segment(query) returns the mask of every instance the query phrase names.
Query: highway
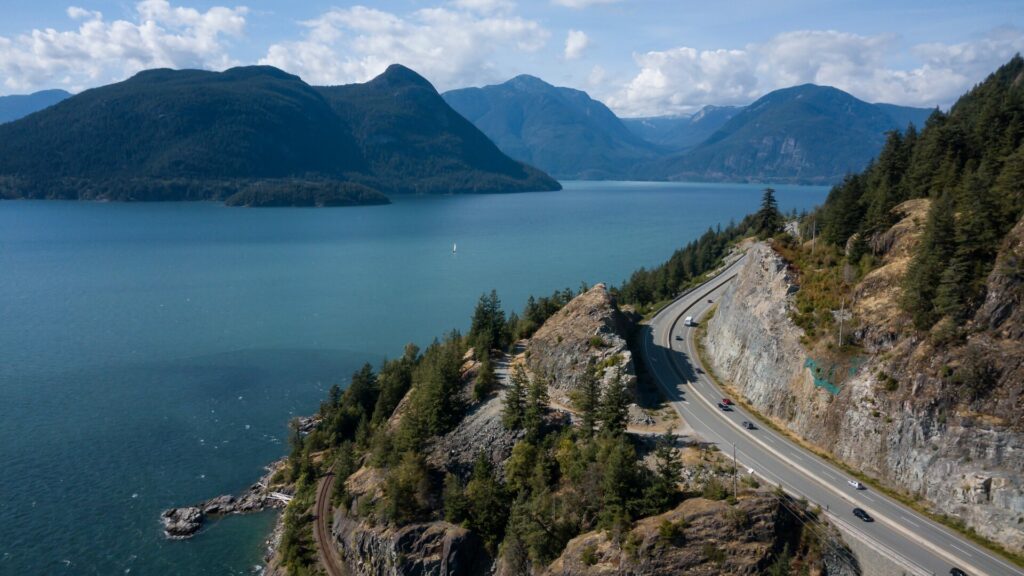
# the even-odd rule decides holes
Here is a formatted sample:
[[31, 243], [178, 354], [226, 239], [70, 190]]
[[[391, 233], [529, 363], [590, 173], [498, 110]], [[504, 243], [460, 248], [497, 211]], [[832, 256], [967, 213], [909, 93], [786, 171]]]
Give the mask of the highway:
[[[642, 336], [642, 346], [647, 369], [669, 399], [672, 406], [701, 438], [718, 446], [723, 453], [732, 455], [734, 447], [741, 472], [751, 468], [755, 475], [821, 507], [830, 521], [859, 534], [876, 550], [903, 566], [905, 574], [947, 575], [953, 565], [972, 575], [1009, 576], [1024, 575], [1024, 571], [1000, 557], [885, 495], [871, 489], [857, 490], [847, 484], [847, 474], [769, 427], [737, 405], [727, 413], [716, 406], [726, 395], [708, 377], [696, 353], [695, 328], [684, 326], [684, 318], [688, 315], [700, 320], [718, 300], [745, 261], [743, 256], [705, 284], [683, 295], [656, 315]], [[874, 518], [874, 522], [863, 522], [851, 513], [855, 506], [864, 509]], [[756, 430], [745, 430], [740, 423], [745, 420], [756, 423]]]

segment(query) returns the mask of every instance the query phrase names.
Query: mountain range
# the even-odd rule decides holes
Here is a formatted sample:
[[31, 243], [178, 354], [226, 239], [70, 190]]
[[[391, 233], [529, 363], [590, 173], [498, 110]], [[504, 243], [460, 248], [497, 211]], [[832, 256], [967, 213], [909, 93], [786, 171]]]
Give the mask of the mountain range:
[[672, 116], [629, 118], [622, 119], [625, 125], [637, 135], [646, 140], [669, 150], [680, 151], [703, 142], [734, 116], [744, 108], [739, 106], [709, 106], [704, 107], [695, 114], [688, 116]]
[[0, 124], [13, 121], [53, 105], [71, 96], [68, 92], [58, 89], [45, 90], [26, 95], [13, 95], [0, 97]]
[[386, 202], [386, 194], [485, 192], [559, 189], [558, 183], [539, 170], [567, 179], [697, 180], [784, 182], [829, 184], [865, 167], [881, 151], [887, 132], [922, 125], [934, 110], [864, 102], [836, 88], [809, 84], [773, 91], [748, 106], [707, 106], [690, 116], [619, 119], [607, 106], [580, 90], [554, 86], [525, 74], [498, 85], [452, 90], [440, 96], [428, 81], [408, 68], [395, 64], [368, 83], [321, 87], [308, 85], [298, 77], [268, 66], [239, 67], [221, 73], [195, 70], [149, 70], [121, 82], [72, 95], [58, 89], [0, 99], [0, 197], [44, 197], [130, 199], [227, 199], [230, 204], [352, 204]]
[[771, 92], [737, 113], [703, 142], [686, 151], [667, 156], [643, 168], [642, 175], [647, 178], [671, 180], [727, 180], [782, 181], [825, 184], [837, 182], [846, 174], [862, 170], [882, 149], [889, 131], [906, 129], [909, 123], [921, 127], [933, 110], [866, 103], [836, 88], [806, 84]]
[[593, 179], [777, 181], [811, 183], [835, 183], [847, 173], [863, 169], [881, 149], [888, 131], [905, 129], [911, 123], [920, 128], [933, 110], [864, 102], [836, 88], [808, 84], [771, 92], [747, 107], [708, 106], [692, 116], [620, 119], [604, 105], [578, 90], [553, 86], [533, 77], [521, 75], [503, 84], [445, 92], [444, 99], [485, 133], [508, 155], [564, 178]]
[[452, 110], [425, 79], [405, 67], [394, 65], [369, 83], [330, 87], [311, 87], [298, 77], [269, 66], [238, 67], [222, 72], [159, 69], [142, 72], [126, 81], [86, 91], [22, 119], [0, 126], [0, 197], [97, 198], [127, 200], [224, 199], [230, 204], [260, 205], [381, 203], [389, 193], [499, 192], [560, 189], [559, 184], [542, 172], [508, 158], [469, 122]]
[[634, 163], [648, 161], [658, 156], [657, 147], [631, 131], [608, 107], [579, 90], [553, 86], [536, 77], [521, 75], [499, 85], [453, 90], [443, 94], [444, 99], [454, 109], [472, 122], [509, 156], [538, 167], [557, 177], [576, 179], [604, 179], [626, 176]]

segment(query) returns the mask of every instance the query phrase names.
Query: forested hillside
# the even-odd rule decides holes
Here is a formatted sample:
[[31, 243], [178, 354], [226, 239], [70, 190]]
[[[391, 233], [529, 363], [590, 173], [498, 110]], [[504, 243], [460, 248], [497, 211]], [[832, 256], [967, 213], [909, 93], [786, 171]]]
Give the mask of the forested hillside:
[[232, 205], [338, 205], [387, 202], [382, 192], [460, 193], [559, 189], [558, 183], [537, 170], [509, 159], [490, 143], [487, 138], [447, 106], [429, 83], [408, 69], [395, 66], [367, 84], [328, 88], [310, 87], [298, 77], [268, 66], [250, 66], [215, 72], [192, 70], [148, 70], [122, 82], [86, 91], [38, 113], [0, 127], [0, 197], [154, 200], [228, 199]]
[[880, 155], [864, 172], [848, 177], [842, 184], [834, 188], [817, 217], [824, 241], [846, 248], [846, 262], [868, 269], [878, 248], [872, 241], [900, 218], [893, 208], [908, 199], [927, 198], [931, 200], [924, 231], [905, 278], [903, 305], [918, 329], [927, 330], [944, 319], [957, 324], [970, 316], [980, 305], [986, 296], [985, 281], [993, 267], [1002, 239], [1020, 218], [1024, 204], [1024, 60], [1017, 56], [960, 99], [947, 114], [937, 111], [929, 119], [922, 132], [891, 133]]
[[707, 139], [685, 152], [667, 157], [638, 170], [647, 178], [678, 180], [713, 180], [786, 181], [808, 183], [834, 183], [850, 172], [862, 170], [878, 153], [885, 141], [887, 130], [907, 130], [907, 120], [919, 122], [928, 114], [927, 110], [868, 103], [834, 87], [806, 84], [771, 92], [744, 108]]

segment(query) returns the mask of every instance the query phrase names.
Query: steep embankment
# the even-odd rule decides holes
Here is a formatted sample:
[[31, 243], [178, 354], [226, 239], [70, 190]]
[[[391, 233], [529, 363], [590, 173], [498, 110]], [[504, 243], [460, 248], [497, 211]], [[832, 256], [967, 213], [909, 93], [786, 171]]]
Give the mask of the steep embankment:
[[914, 334], [899, 306], [901, 280], [920, 231], [921, 215], [927, 211], [927, 200], [915, 200], [896, 208], [905, 217], [877, 240], [874, 249], [883, 255], [883, 262], [856, 286], [852, 313], [858, 320], [853, 347], [838, 355], [830, 348], [805, 341], [804, 334], [790, 319], [795, 300], [797, 276], [771, 248], [761, 243], [750, 249], [746, 264], [720, 301], [718, 310], [707, 326], [706, 355], [715, 371], [765, 415], [797, 435], [892, 488], [926, 501], [935, 511], [956, 516], [979, 533], [1019, 552], [1024, 548], [1024, 430], [1021, 419], [1022, 385], [1021, 300], [1024, 224], [1018, 224], [1005, 243], [995, 269], [988, 279], [988, 300], [969, 323], [973, 333], [961, 344], [940, 344]]
[[[430, 380], [413, 379], [413, 386], [369, 441], [370, 449], [344, 482], [332, 520], [332, 535], [350, 574], [361, 576], [394, 576], [414, 574], [465, 576], [495, 574], [506, 576], [573, 574], [756, 574], [777, 566], [781, 569], [808, 568], [812, 573], [853, 574], [857, 565], [845, 546], [827, 546], [842, 556], [829, 556], [817, 530], [802, 530], [814, 514], [801, 505], [758, 486], [756, 480], [745, 478], [734, 502], [722, 481], [733, 474], [725, 455], [668, 439], [653, 450], [602, 413], [599, 432], [582, 433], [556, 404], [558, 396], [573, 390], [593, 363], [603, 366], [608, 379], [616, 369], [631, 370], [631, 356], [625, 344], [631, 325], [602, 284], [572, 300], [544, 323], [520, 355], [494, 361], [498, 387], [478, 400], [473, 391], [486, 365], [471, 351], [457, 358], [457, 392], [466, 408], [456, 423], [388, 464], [388, 445], [398, 444], [423, 415], [419, 386], [430, 386]], [[520, 371], [517, 364], [525, 364], [529, 386], [521, 424], [511, 424], [506, 415]], [[676, 470], [664, 486], [656, 479], [668, 467]], [[605, 403], [616, 389], [606, 382]], [[621, 512], [609, 522], [606, 513], [618, 507]], [[507, 360], [516, 376], [508, 378]], [[540, 413], [538, 424], [527, 416]], [[842, 541], [832, 533], [829, 542]]]
[[573, 300], [547, 321], [531, 338], [526, 350], [527, 364], [531, 372], [548, 380], [552, 398], [564, 404], [569, 404], [572, 391], [578, 388], [580, 379], [590, 365], [598, 368], [603, 389], [615, 377], [625, 378], [627, 388], [633, 389], [636, 379], [634, 365], [627, 341], [634, 327], [633, 321], [619, 309], [604, 285], [599, 284]]

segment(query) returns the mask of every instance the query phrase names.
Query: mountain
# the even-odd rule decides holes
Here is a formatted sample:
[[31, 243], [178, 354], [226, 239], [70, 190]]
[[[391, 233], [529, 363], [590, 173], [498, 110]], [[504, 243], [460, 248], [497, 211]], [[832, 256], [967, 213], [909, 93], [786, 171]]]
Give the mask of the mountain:
[[63, 90], [56, 89], [40, 91], [27, 95], [14, 95], [0, 97], [0, 124], [13, 121], [53, 105], [71, 96], [71, 94]]
[[736, 114], [705, 141], [685, 152], [667, 157], [641, 169], [643, 176], [656, 179], [787, 181], [813, 183], [831, 183], [840, 180], [844, 175], [864, 168], [881, 150], [888, 131], [906, 128], [906, 120], [912, 119], [919, 123], [931, 110], [871, 104], [860, 100], [836, 88], [807, 84], [771, 92]]
[[522, 75], [498, 85], [449, 91], [443, 95], [449, 105], [469, 120], [494, 141], [500, 149], [513, 158], [536, 166], [559, 177], [582, 179], [598, 179], [620, 177], [629, 173], [635, 163], [655, 158], [656, 148], [629, 130], [611, 110], [582, 91], [553, 86], [535, 77]]
[[338, 117], [348, 125], [372, 174], [382, 189], [389, 192], [439, 193], [456, 192], [497, 192], [531, 190], [558, 190], [561, 186], [543, 172], [508, 157], [483, 133], [448, 105], [429, 82], [414, 71], [399, 65], [392, 65], [381, 75], [367, 83], [316, 88]]
[[923, 127], [928, 119], [935, 110], [934, 108], [918, 108], [882, 103], [875, 103], [874, 105], [890, 116], [898, 127], [904, 128], [910, 124], [912, 124], [919, 129]]
[[[230, 204], [265, 205], [331, 205], [387, 202], [383, 193], [417, 192], [436, 193], [557, 189], [559, 185], [543, 173], [508, 159], [475, 128], [448, 108], [430, 84], [410, 70], [396, 65], [365, 85], [327, 88], [312, 87], [296, 76], [268, 66], [239, 67], [222, 72], [162, 69], [145, 71], [125, 81], [84, 92], [29, 117], [0, 126], [0, 197], [97, 198], [120, 200], [161, 200], [228, 199]], [[423, 182], [415, 180], [424, 174], [431, 177]]]
[[668, 149], [679, 151], [701, 143], [709, 137], [743, 109], [738, 106], [705, 106], [696, 114], [689, 116], [671, 116], [632, 118], [622, 119], [623, 123], [632, 131], [645, 140]]

